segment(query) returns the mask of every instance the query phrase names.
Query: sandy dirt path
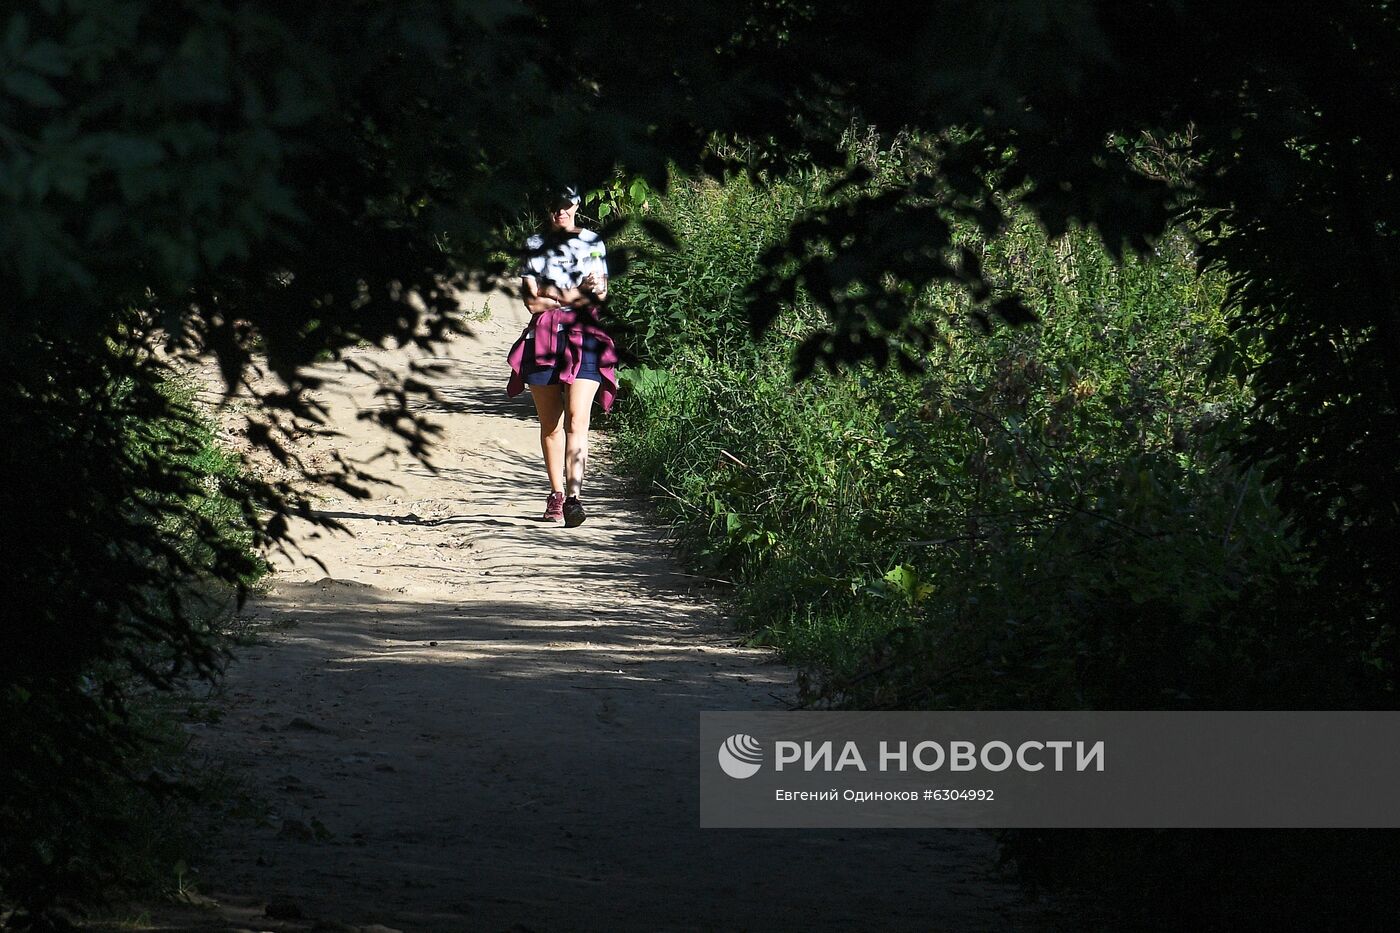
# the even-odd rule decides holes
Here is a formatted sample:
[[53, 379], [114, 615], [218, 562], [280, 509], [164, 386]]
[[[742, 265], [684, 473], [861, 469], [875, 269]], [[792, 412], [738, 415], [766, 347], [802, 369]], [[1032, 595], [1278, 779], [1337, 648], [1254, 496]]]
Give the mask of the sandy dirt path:
[[[371, 923], [403, 931], [714, 930], [1044, 930], [1042, 915], [993, 872], [994, 851], [986, 835], [965, 831], [735, 831], [698, 828], [698, 710], [774, 710], [793, 700], [795, 672], [764, 651], [742, 648], [720, 612], [674, 561], [661, 531], [595, 455], [586, 492], [591, 518], [576, 530], [537, 521], [546, 491], [529, 397], [506, 399], [504, 354], [526, 316], [495, 296], [491, 318], [445, 351], [435, 475], [407, 456], [380, 457], [371, 467], [400, 486], [375, 486], [371, 499], [324, 498], [319, 507], [348, 526], [355, 536], [296, 533], [325, 570], [306, 559], [280, 560], [272, 592], [247, 610], [269, 628], [231, 667], [219, 697], [221, 719], [195, 728], [195, 748], [245, 775], [274, 810], [267, 826], [230, 822], [199, 866], [198, 887], [223, 905], [204, 915], [209, 929], [375, 929]], [[387, 435], [355, 415], [378, 404], [373, 379], [340, 375], [317, 392], [343, 436], [333, 444], [348, 457], [367, 459], [382, 450]], [[400, 366], [407, 354], [366, 349], [359, 360]], [[327, 441], [317, 440], [301, 453], [324, 454]]]

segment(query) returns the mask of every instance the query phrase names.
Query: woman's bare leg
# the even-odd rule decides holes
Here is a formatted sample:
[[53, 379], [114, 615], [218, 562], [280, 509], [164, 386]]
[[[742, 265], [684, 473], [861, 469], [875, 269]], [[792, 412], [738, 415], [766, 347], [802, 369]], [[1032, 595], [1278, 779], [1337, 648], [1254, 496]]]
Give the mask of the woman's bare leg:
[[566, 445], [565, 452], [566, 496], [575, 497], [580, 495], [588, 454], [588, 435], [592, 404], [601, 384], [598, 380], [577, 379], [567, 388], [565, 422]]
[[531, 392], [540, 421], [540, 436], [542, 453], [552, 492], [564, 491], [565, 433], [563, 420], [564, 398], [561, 384], [541, 386], [530, 386]]

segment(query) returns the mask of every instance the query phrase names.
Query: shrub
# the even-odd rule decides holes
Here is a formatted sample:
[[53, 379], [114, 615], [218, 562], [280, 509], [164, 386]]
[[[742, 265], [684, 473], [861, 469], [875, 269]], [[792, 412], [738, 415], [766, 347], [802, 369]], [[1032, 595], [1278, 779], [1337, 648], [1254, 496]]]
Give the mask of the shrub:
[[223, 660], [220, 623], [237, 597], [265, 568], [255, 552], [254, 511], [264, 489], [239, 473], [236, 462], [216, 450], [211, 429], [190, 405], [191, 391], [172, 383], [135, 331], [126, 330], [105, 341], [86, 343], [57, 336], [16, 338], [5, 347], [6, 378], [0, 385], [0, 425], [13, 443], [4, 446], [5, 480], [0, 486], [8, 553], [26, 553], [7, 583], [6, 621], [0, 631], [0, 718], [5, 767], [0, 773], [0, 894], [37, 915], [62, 896], [97, 896], [115, 880], [139, 877], [140, 852], [150, 852], [148, 826], [183, 788], [164, 770], [172, 740], [167, 721], [155, 713], [149, 698], [195, 677], [212, 677]]
[[[1115, 263], [1091, 231], [1075, 230], [1053, 241], [1028, 220], [991, 243], [959, 231], [958, 238], [1000, 288], [1023, 291], [1040, 322], [1031, 328], [991, 330], [957, 291], [934, 289], [919, 297], [915, 320], [932, 337], [922, 373], [863, 367], [792, 383], [793, 354], [822, 321], [799, 291], [763, 344], [746, 340], [745, 286], [778, 229], [824, 198], [821, 178], [776, 180], [763, 192], [738, 179], [722, 186], [678, 180], [653, 209], [674, 224], [679, 250], [652, 249], [616, 288], [617, 311], [634, 324], [645, 369], [633, 377], [616, 442], [625, 466], [653, 491], [695, 560], [734, 584], [741, 623], [808, 669], [804, 702], [862, 708], [1051, 709], [1319, 708], [1385, 706], [1395, 694], [1383, 651], [1363, 621], [1330, 610], [1314, 569], [1276, 504], [1276, 487], [1228, 453], [1251, 410], [1249, 387], [1217, 375], [1230, 321], [1219, 276], [1199, 274], [1191, 238], [1176, 230], [1149, 255]], [[1349, 893], [1351, 906], [1376, 902], [1398, 857], [1392, 834], [1078, 832], [1003, 832], [1003, 852], [1031, 882], [1080, 887], [1140, 925], [1233, 925], [1254, 912], [1333, 923], [1349, 904], [1334, 897], [1302, 903], [1297, 893], [1322, 884]], [[1226, 875], [1243, 879], [1220, 898], [1184, 895], [1182, 886]], [[1237, 334], [1230, 353], [1254, 352]], [[1326, 853], [1319, 883], [1314, 851]]]

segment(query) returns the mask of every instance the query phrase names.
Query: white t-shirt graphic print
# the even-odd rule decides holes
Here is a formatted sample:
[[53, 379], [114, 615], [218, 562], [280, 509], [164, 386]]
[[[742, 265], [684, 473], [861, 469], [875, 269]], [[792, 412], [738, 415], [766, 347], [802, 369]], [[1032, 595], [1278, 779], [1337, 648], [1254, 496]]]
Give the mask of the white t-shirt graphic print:
[[[529, 277], [562, 289], [576, 288], [590, 271], [607, 277], [604, 240], [592, 230], [581, 229], [566, 240], [545, 249], [545, 238], [539, 234], [531, 236], [526, 243], [528, 254], [521, 270], [522, 277]], [[533, 329], [527, 328], [527, 340], [533, 340]], [[556, 332], [563, 330], [561, 323], [556, 325]]]
[[588, 272], [596, 272], [603, 276], [607, 275], [604, 241], [593, 230], [581, 229], [563, 242], [544, 249], [544, 236], [536, 234], [527, 239], [526, 247], [530, 254], [521, 269], [521, 275], [552, 284], [561, 289], [576, 288]]

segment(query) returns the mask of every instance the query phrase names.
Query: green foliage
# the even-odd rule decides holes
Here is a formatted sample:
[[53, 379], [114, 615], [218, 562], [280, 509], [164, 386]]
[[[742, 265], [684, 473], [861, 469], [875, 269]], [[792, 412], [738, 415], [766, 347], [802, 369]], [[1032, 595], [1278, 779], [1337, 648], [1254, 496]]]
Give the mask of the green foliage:
[[644, 177], [638, 176], [628, 179], [619, 177], [600, 187], [587, 192], [584, 197], [584, 205], [598, 221], [607, 221], [617, 215], [645, 214], [657, 195]]
[[[158, 384], [158, 390], [169, 406], [169, 413], [152, 422], [127, 424], [128, 447], [132, 456], [153, 462], [165, 462], [177, 470], [187, 471], [193, 483], [179, 509], [171, 510], [161, 501], [148, 502], [152, 514], [159, 515], [159, 530], [190, 564], [208, 576], [215, 570], [220, 546], [227, 545], [244, 550], [250, 560], [238, 568], [236, 577], [214, 577], [217, 586], [251, 586], [268, 571], [264, 559], [254, 551], [254, 533], [248, 526], [240, 504], [254, 490], [240, 460], [219, 446], [212, 425], [196, 406], [197, 387], [189, 379], [169, 373]], [[118, 396], [134, 391], [134, 386], [129, 380], [118, 389]], [[201, 530], [216, 529], [218, 537], [211, 541]]]
[[[820, 177], [781, 182], [761, 191], [738, 177], [725, 185], [677, 180], [651, 211], [673, 220], [680, 250], [655, 249], [635, 265], [614, 306], [639, 335], [636, 348], [649, 367], [634, 377], [617, 442], [628, 468], [668, 493], [662, 500], [708, 571], [738, 581], [749, 619], [764, 622], [760, 640], [789, 647], [829, 672], [814, 697], [881, 706], [1152, 708], [1350, 703], [1386, 690], [1363, 630], [1309, 614], [1311, 572], [1258, 470], [1238, 465], [1224, 445], [1249, 412], [1250, 397], [1234, 383], [1209, 378], [1208, 367], [1227, 331], [1222, 277], [1198, 274], [1190, 241], [1181, 231], [1163, 239], [1150, 255], [1116, 263], [1089, 232], [1076, 230], [1052, 241], [1026, 216], [991, 242], [967, 228], [955, 231], [955, 245], [972, 253], [999, 288], [1020, 293], [1041, 322], [1034, 328], [979, 332], [965, 293], [936, 285], [921, 295], [918, 325], [934, 337], [919, 374], [866, 368], [791, 383], [789, 355], [822, 320], [803, 293], [773, 328], [782, 337], [755, 348], [746, 340], [739, 286], [753, 276], [764, 248], [822, 195]], [[847, 633], [839, 638], [812, 637], [823, 626]]]
[[150, 694], [217, 672], [223, 657], [221, 625], [245, 589], [265, 570], [244, 506], [271, 493], [241, 475], [235, 462], [215, 448], [211, 427], [190, 407], [191, 389], [181, 386], [142, 348], [146, 339], [130, 327], [95, 351], [57, 339], [15, 345], [0, 391], [0, 417], [9, 436], [25, 442], [6, 445], [0, 497], [7, 519], [5, 553], [16, 557], [9, 569], [7, 623], [0, 631], [0, 718], [6, 766], [0, 776], [0, 893], [37, 912], [62, 895], [100, 893], [116, 880], [136, 881], [171, 851], [148, 833], [157, 815], [172, 813], [183, 787], [168, 776], [172, 738], [165, 720], [152, 714]]
[[[919, 373], [859, 365], [792, 383], [792, 355], [830, 321], [801, 289], [757, 347], [743, 339], [744, 305], [734, 297], [757, 274], [766, 248], [813, 205], [822, 177], [775, 182], [762, 197], [741, 177], [722, 185], [680, 180], [649, 211], [676, 219], [679, 251], [651, 247], [617, 291], [614, 309], [632, 323], [645, 368], [634, 372], [616, 441], [626, 466], [653, 490], [701, 567], [732, 582], [753, 643], [773, 646], [813, 670], [805, 700], [864, 708], [1300, 708], [1386, 705], [1394, 701], [1390, 649], [1364, 615], [1338, 613], [1324, 571], [1284, 518], [1276, 484], [1237, 457], [1230, 444], [1259, 414], [1249, 389], [1221, 372], [1256, 365], [1262, 348], [1232, 335], [1225, 276], [1197, 273], [1196, 249], [1184, 230], [1172, 231], [1146, 255], [1115, 262], [1091, 232], [1076, 228], [1052, 240], [1024, 213], [998, 238], [984, 240], [968, 226], [952, 229], [954, 248], [967, 247], [994, 288], [1020, 292], [1039, 323], [1029, 329], [987, 328], [968, 293], [935, 284], [917, 297], [912, 323], [930, 336]], [[1396, 859], [1394, 840], [1380, 835], [1006, 832], [1002, 850], [1028, 880], [1055, 888], [1074, 886], [1139, 925], [1230, 926], [1259, 915], [1331, 921], [1351, 908], [1335, 899], [1300, 901], [1319, 876], [1368, 904], [1383, 892]], [[1211, 898], [1181, 898], [1181, 879], [1206, 881], [1225, 872], [1247, 876], [1256, 887]], [[670, 319], [663, 295], [699, 276], [682, 315]], [[726, 270], [728, 288], [703, 278], [709, 269]]]
[[752, 354], [748, 346], [749, 327], [744, 312], [744, 285], [754, 276], [756, 256], [779, 237], [804, 209], [820, 202], [821, 187], [775, 189], [755, 183], [741, 176], [723, 185], [710, 181], [670, 180], [671, 196], [648, 202], [646, 216], [680, 235], [679, 250], [653, 241], [644, 230], [632, 229], [617, 241], [619, 247], [664, 254], [664, 258], [629, 269], [625, 288], [610, 306], [610, 312], [630, 336], [633, 351], [647, 358], [664, 359], [681, 346], [704, 348], [717, 357], [731, 353]]

